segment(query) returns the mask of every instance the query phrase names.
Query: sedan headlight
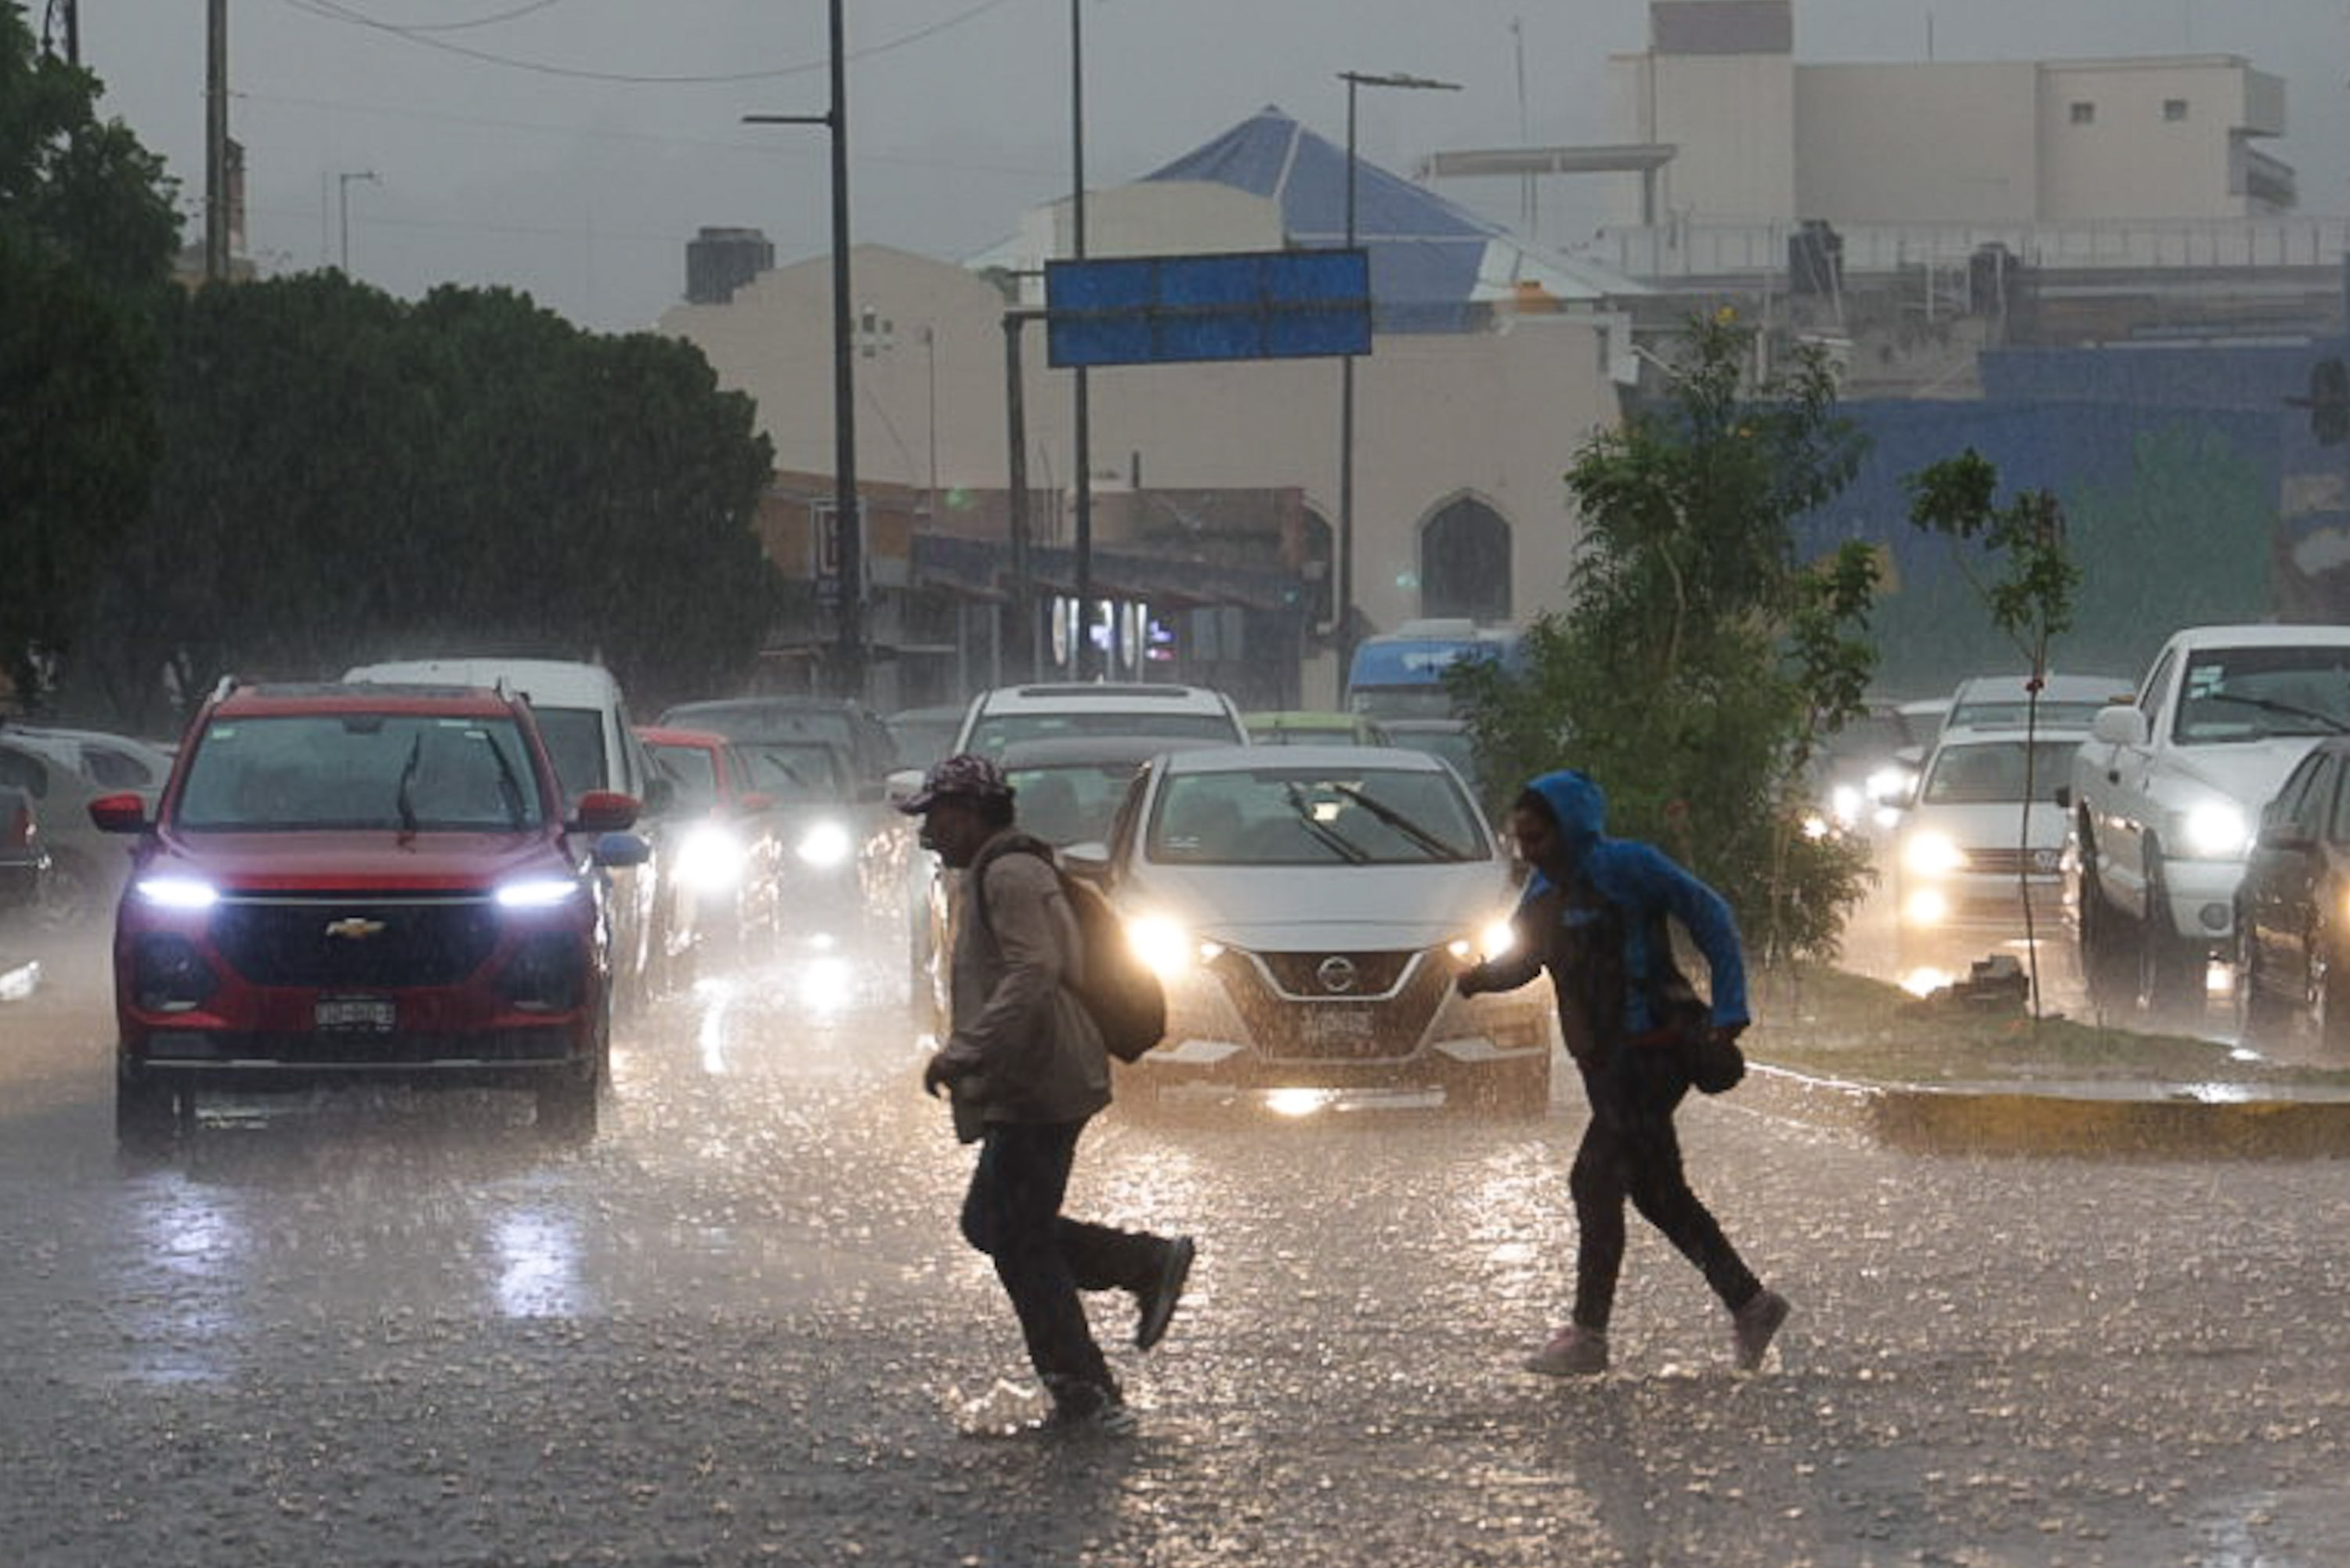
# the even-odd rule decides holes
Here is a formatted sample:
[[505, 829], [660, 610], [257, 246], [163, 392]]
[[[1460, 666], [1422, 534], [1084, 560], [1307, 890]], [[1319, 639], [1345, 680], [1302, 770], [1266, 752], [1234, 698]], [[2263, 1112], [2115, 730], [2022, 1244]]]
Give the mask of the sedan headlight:
[[162, 908], [187, 910], [200, 910], [212, 908], [219, 899], [218, 889], [209, 883], [192, 877], [157, 877], [140, 879], [135, 885], [138, 894], [149, 902]]
[[1933, 831], [1920, 831], [1907, 836], [1902, 845], [1902, 865], [1913, 876], [1929, 878], [1946, 877], [1964, 869], [1967, 857], [1955, 841], [1944, 834]]
[[676, 871], [677, 881], [697, 894], [720, 893], [733, 888], [742, 878], [748, 853], [740, 837], [729, 829], [713, 824], [698, 825], [685, 835], [679, 846]]
[[1222, 952], [1222, 944], [1197, 939], [1180, 922], [1167, 916], [1141, 916], [1127, 922], [1127, 938], [1136, 955], [1161, 979], [1172, 979], [1195, 964], [1210, 962]]
[[847, 828], [837, 822], [827, 820], [814, 824], [804, 832], [795, 846], [795, 852], [804, 862], [817, 868], [830, 868], [839, 866], [849, 858], [855, 848], [854, 842]]
[[2243, 856], [2250, 845], [2250, 836], [2246, 815], [2235, 804], [2222, 800], [2208, 800], [2189, 809], [2180, 820], [2179, 844], [2186, 854], [2201, 858], [2230, 858]]

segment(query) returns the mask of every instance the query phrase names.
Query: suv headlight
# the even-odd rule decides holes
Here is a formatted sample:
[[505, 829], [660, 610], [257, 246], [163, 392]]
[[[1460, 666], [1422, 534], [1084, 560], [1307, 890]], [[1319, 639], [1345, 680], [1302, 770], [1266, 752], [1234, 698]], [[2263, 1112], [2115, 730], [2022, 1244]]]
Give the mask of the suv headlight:
[[2177, 843], [2186, 855], [2200, 858], [2220, 859], [2241, 857], [2249, 847], [2251, 836], [2245, 813], [2232, 802], [2215, 799], [2199, 803], [2179, 815]]
[[1920, 831], [1907, 836], [1902, 846], [1902, 863], [1905, 870], [1916, 877], [1929, 878], [1947, 877], [1962, 870], [1967, 861], [1964, 853], [1950, 836], [1940, 832]]
[[180, 877], [141, 877], [136, 884], [136, 890], [143, 899], [159, 907], [184, 910], [208, 909], [218, 902], [219, 892], [212, 884], [195, 878]]
[[495, 900], [501, 908], [514, 910], [551, 909], [580, 894], [581, 885], [577, 879], [546, 877], [523, 878], [504, 884], [495, 889]]
[[707, 824], [697, 826], [685, 835], [679, 846], [676, 874], [678, 880], [691, 891], [703, 894], [722, 892], [733, 888], [741, 878], [747, 857], [744, 846], [735, 834], [724, 827]]

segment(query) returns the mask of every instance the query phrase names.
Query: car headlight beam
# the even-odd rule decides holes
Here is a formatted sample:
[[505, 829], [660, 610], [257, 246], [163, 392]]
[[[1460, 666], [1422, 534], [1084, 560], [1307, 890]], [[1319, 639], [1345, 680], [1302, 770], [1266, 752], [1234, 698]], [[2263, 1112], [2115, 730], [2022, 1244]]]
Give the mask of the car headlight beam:
[[678, 881], [696, 893], [720, 893], [735, 886], [742, 877], [747, 857], [746, 848], [735, 834], [722, 826], [704, 823], [685, 835], [679, 846], [676, 872]]
[[219, 890], [210, 883], [192, 877], [143, 877], [136, 883], [136, 890], [142, 898], [161, 908], [186, 910], [203, 910], [213, 907], [219, 900]]
[[2181, 846], [2188, 855], [2200, 858], [2220, 859], [2240, 857], [2249, 848], [2250, 837], [2246, 815], [2234, 803], [2217, 799], [2202, 802], [2187, 810], [2180, 821]]
[[1211, 961], [1223, 951], [1220, 943], [1198, 939], [1179, 921], [1166, 916], [1146, 915], [1128, 920], [1126, 928], [1128, 940], [1136, 956], [1164, 980], [1173, 978], [1194, 965]]
[[795, 846], [795, 852], [803, 862], [818, 868], [830, 868], [845, 863], [854, 851], [855, 846], [848, 830], [837, 821], [826, 820], [812, 825], [802, 834]]
[[1907, 836], [1902, 845], [1902, 864], [1905, 870], [1919, 877], [1939, 877], [1950, 876], [1962, 870], [1966, 864], [1966, 856], [1955, 841], [1945, 834], [1934, 831], [1920, 831]]
[[577, 879], [554, 877], [530, 877], [509, 882], [496, 888], [494, 896], [499, 907], [509, 909], [542, 909], [555, 908], [579, 895], [582, 886]]

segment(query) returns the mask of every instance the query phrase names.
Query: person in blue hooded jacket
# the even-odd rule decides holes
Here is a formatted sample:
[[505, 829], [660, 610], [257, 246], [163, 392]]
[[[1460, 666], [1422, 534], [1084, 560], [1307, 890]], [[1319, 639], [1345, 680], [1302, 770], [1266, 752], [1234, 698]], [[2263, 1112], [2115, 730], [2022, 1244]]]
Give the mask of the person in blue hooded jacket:
[[[1456, 981], [1462, 994], [1516, 989], [1547, 968], [1555, 989], [1565, 1043], [1584, 1081], [1591, 1114], [1569, 1178], [1578, 1229], [1575, 1296], [1571, 1319], [1523, 1364], [1530, 1372], [1564, 1376], [1602, 1374], [1608, 1364], [1607, 1331], [1626, 1241], [1625, 1206], [1627, 1200], [1699, 1269], [1731, 1315], [1733, 1363], [1742, 1371], [1756, 1369], [1790, 1311], [1785, 1298], [1762, 1285], [1687, 1181], [1671, 1116], [1690, 1085], [1686, 1029], [1708, 1030], [1717, 1044], [1732, 1044], [1749, 1023], [1743, 961], [1734, 917], [1719, 893], [1649, 844], [1605, 836], [1605, 794], [1584, 774], [1564, 769], [1535, 779], [1512, 807], [1511, 830], [1534, 873], [1513, 919], [1518, 938], [1510, 951], [1462, 971]], [[1710, 1010], [1675, 964], [1668, 919], [1679, 921], [1708, 963]]]

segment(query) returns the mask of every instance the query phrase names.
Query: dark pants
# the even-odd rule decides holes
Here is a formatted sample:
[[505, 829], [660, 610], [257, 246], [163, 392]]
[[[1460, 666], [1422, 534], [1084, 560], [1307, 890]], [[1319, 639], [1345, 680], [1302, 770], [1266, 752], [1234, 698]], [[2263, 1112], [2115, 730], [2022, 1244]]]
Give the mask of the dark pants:
[[1618, 1044], [1605, 1064], [1582, 1069], [1592, 1114], [1572, 1169], [1569, 1184], [1578, 1223], [1577, 1283], [1573, 1322], [1598, 1333], [1607, 1328], [1626, 1242], [1625, 1203], [1628, 1201], [1702, 1272], [1712, 1290], [1732, 1312], [1756, 1295], [1761, 1286], [1686, 1179], [1671, 1116], [1689, 1086], [1685, 1069], [1674, 1050]]
[[1142, 1291], [1157, 1281], [1169, 1243], [1152, 1235], [1128, 1232], [1064, 1218], [1060, 1212], [1084, 1122], [1044, 1125], [988, 1124], [962, 1214], [962, 1231], [972, 1247], [990, 1256], [1020, 1322], [1033, 1366], [1059, 1400], [1084, 1385], [1115, 1395], [1118, 1389], [1090, 1328], [1078, 1292], [1114, 1289]]

